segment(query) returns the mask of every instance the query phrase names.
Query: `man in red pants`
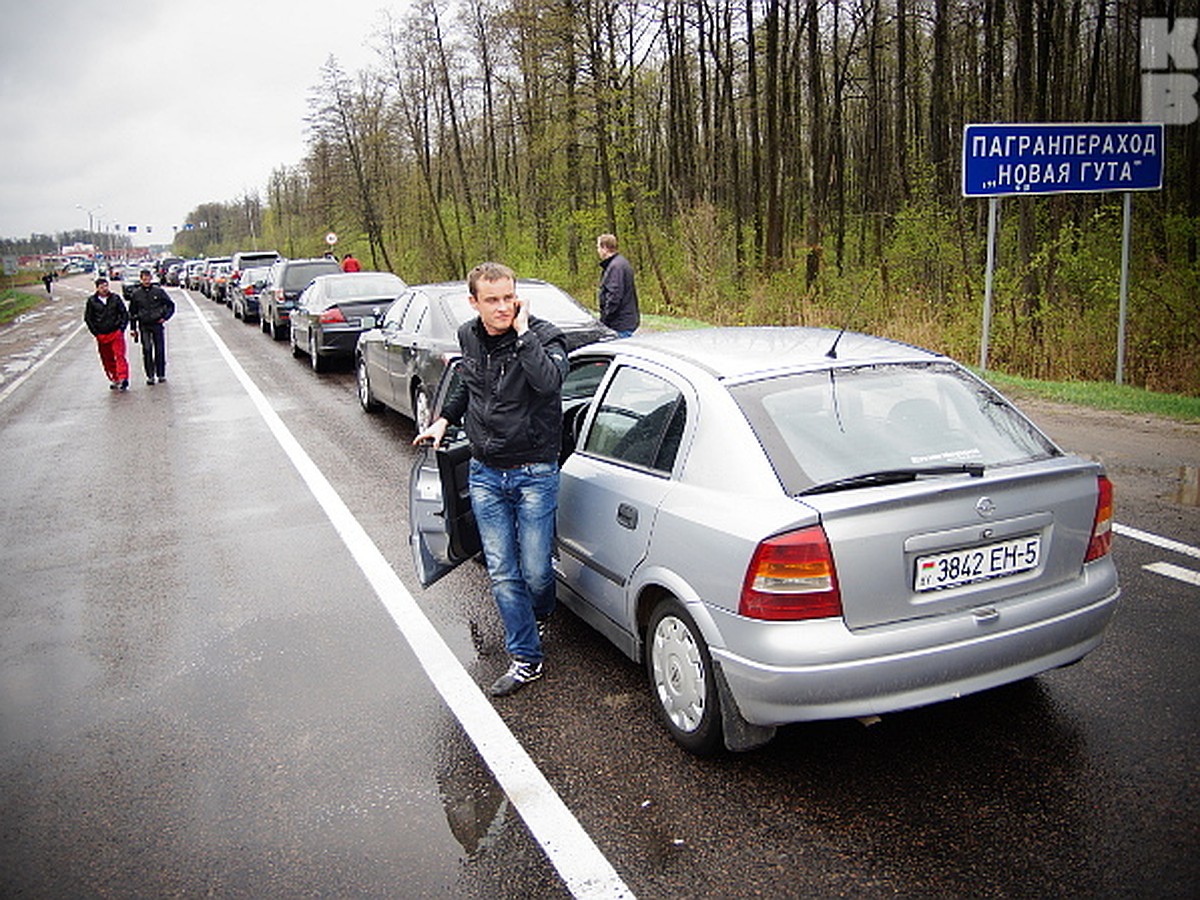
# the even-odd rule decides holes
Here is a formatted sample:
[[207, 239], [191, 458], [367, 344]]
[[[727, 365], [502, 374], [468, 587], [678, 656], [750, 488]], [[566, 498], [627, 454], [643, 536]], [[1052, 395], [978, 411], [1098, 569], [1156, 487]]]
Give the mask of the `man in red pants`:
[[110, 389], [123, 391], [128, 389], [129, 370], [126, 355], [125, 329], [129, 323], [128, 311], [122, 298], [110, 292], [107, 279], [102, 277], [96, 280], [96, 292], [88, 298], [85, 305], [84, 320], [89, 330], [95, 338], [106, 376], [110, 382]]

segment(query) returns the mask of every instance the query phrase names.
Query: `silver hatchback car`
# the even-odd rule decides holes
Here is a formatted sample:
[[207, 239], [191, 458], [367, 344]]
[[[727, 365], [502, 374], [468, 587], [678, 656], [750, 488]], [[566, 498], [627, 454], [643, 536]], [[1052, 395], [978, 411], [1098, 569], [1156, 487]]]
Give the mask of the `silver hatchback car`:
[[[731, 328], [656, 334], [583, 347], [573, 353], [563, 392], [564, 438], [556, 559], [560, 600], [647, 670], [656, 710], [676, 742], [698, 754], [758, 747], [786, 722], [877, 715], [963, 696], [1076, 662], [1099, 644], [1119, 600], [1118, 580], [1111, 556], [1112, 486], [1097, 463], [1065, 453], [993, 389], [944, 356], [887, 340], [806, 328]], [[410, 503], [413, 555], [427, 584], [480, 549], [464, 483], [468, 450], [462, 436], [420, 454], [412, 473]]]

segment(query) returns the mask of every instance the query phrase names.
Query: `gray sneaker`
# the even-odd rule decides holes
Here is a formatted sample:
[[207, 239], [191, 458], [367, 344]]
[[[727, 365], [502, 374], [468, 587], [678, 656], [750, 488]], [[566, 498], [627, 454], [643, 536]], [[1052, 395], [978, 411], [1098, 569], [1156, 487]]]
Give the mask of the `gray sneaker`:
[[489, 694], [494, 697], [499, 697], [511, 695], [528, 683], [539, 679], [543, 673], [543, 666], [542, 662], [532, 663], [513, 659], [507, 672], [494, 682], [489, 690]]

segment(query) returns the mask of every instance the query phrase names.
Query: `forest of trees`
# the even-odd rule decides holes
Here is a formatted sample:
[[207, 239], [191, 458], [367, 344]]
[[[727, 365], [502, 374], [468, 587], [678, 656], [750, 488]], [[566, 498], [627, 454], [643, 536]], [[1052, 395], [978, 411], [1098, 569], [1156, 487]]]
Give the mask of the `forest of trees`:
[[[175, 251], [191, 257], [259, 245], [293, 256], [321, 254], [331, 230], [369, 266], [394, 271], [411, 283], [458, 277], [481, 258], [499, 258], [524, 275], [556, 281], [590, 306], [598, 273], [594, 236], [613, 230], [637, 270], [643, 311], [725, 324], [844, 325], [922, 344], [973, 363], [979, 351], [988, 201], [960, 197], [961, 136], [964, 124], [988, 122], [1135, 122], [1141, 118], [1140, 26], [1146, 16], [1196, 17], [1194, 0], [416, 0], [369, 30], [379, 61], [368, 69], [347, 73], [331, 58], [312, 89], [306, 157], [276, 170], [261, 194], [206, 204], [188, 215], [207, 227], [178, 234]], [[1112, 379], [1115, 368], [1122, 220], [1120, 194], [1066, 194], [1002, 200], [990, 358], [994, 368], [1037, 377]], [[1136, 195], [1125, 380], [1156, 389], [1200, 394], [1200, 125], [1168, 125], [1164, 190]]]

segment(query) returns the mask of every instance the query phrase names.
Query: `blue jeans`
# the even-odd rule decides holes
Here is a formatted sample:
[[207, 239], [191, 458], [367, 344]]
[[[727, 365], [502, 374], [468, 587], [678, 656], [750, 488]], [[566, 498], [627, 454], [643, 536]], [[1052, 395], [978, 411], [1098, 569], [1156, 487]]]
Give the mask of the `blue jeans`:
[[548, 617], [555, 607], [555, 580], [551, 560], [555, 529], [559, 473], [557, 463], [535, 463], [511, 469], [494, 469], [472, 458], [469, 470], [469, 492], [495, 599], [505, 630], [507, 652], [514, 658], [528, 662], [541, 662], [543, 655], [537, 629], [537, 619]]

